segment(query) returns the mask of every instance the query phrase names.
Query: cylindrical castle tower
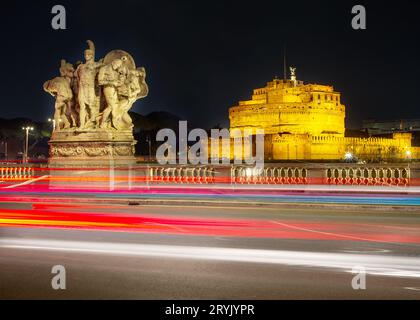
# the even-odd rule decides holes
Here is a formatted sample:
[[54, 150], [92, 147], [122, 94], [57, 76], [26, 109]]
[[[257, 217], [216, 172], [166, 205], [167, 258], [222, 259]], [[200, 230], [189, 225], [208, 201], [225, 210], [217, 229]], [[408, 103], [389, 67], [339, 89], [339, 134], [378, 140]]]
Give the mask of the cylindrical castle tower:
[[335, 91], [332, 86], [313, 84], [305, 84], [301, 81], [293, 80], [281, 80], [275, 79], [268, 83], [266, 87], [254, 90], [251, 100], [244, 101], [240, 101], [238, 105], [229, 109], [230, 128], [243, 130], [248, 129], [255, 131], [255, 129], [260, 128], [264, 129], [265, 134], [306, 134], [316, 136], [325, 135], [344, 136], [345, 128], [344, 120], [345, 118], [345, 106], [341, 104], [340, 97], [340, 93]]

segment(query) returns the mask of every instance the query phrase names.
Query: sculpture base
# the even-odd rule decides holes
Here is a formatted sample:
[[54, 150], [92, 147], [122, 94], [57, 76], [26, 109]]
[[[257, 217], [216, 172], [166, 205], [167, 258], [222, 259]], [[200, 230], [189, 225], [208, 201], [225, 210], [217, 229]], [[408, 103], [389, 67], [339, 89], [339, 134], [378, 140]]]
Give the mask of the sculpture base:
[[119, 166], [132, 165], [136, 163], [134, 147], [136, 143], [131, 131], [114, 131], [107, 129], [97, 130], [62, 130], [54, 132], [49, 142], [50, 151], [49, 164], [52, 167], [82, 167], [105, 166]]

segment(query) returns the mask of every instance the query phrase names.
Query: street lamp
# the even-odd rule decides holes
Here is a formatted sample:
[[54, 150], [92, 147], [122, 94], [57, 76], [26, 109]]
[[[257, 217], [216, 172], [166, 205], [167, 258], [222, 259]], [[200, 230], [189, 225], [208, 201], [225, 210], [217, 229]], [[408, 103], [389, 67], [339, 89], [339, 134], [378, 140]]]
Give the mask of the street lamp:
[[353, 160], [353, 154], [350, 152], [346, 152], [344, 156], [345, 160], [350, 162], [351, 161]]
[[28, 126], [24, 127], [22, 127], [22, 130], [24, 130], [26, 134], [25, 145], [24, 156], [24, 160], [23, 158], [24, 163], [26, 163], [28, 159], [28, 141], [29, 131], [31, 131], [35, 128]]
[[[48, 122], [52, 122], [53, 126], [53, 131], [57, 130], [56, 129], [56, 120], [54, 119], [48, 118]], [[59, 124], [62, 120], [60, 119], [58, 119]]]
[[7, 156], [8, 151], [8, 147], [6, 139], [5, 141], [3, 141], [1, 142], [3, 146], [4, 154], [4, 160], [6, 160], [7, 162], [8, 158], [8, 154]]
[[151, 149], [151, 139], [149, 135], [146, 139], [146, 142], [148, 142], [149, 150], [149, 163], [151, 160], [151, 156], [152, 158], [151, 152], [152, 154]]

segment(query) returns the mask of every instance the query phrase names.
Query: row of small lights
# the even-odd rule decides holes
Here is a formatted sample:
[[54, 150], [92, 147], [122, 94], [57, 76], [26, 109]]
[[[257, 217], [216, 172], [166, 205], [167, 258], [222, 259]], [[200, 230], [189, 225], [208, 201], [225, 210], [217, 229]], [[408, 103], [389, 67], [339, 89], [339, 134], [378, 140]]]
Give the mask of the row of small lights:
[[[344, 156], [344, 159], [348, 161], [352, 160], [354, 157], [354, 155], [350, 152], [346, 152]], [[407, 157], [411, 157], [412, 153], [411, 150], [407, 150], [406, 149], [405, 154]]]
[[[26, 126], [28, 127], [22, 127], [22, 130], [27, 131], [25, 130], [32, 131], [34, 130], [34, 127], [30, 126]], [[48, 122], [53, 122], [53, 124], [55, 124], [55, 120], [50, 118], [48, 118]], [[63, 120], [59, 119], [58, 121], [60, 122]]]
[[28, 127], [22, 127], [22, 130], [27, 131], [31, 131], [35, 129], [32, 127], [26, 126]]

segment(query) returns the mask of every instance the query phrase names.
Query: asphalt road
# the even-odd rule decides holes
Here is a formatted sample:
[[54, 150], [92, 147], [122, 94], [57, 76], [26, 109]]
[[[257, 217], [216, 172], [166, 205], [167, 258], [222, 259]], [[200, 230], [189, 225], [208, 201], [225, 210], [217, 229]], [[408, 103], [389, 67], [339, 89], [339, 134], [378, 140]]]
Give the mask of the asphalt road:
[[[420, 299], [420, 212], [416, 210], [392, 209], [369, 210], [364, 207], [327, 207], [320, 209], [305, 205], [293, 207], [280, 204], [271, 207], [253, 206], [226, 206], [148, 205], [100, 204], [52, 201], [47, 198], [39, 199], [1, 202], [0, 207], [2, 212], [0, 232], [0, 299], [283, 299]], [[54, 290], [50, 284], [54, 275], [50, 272], [54, 265], [64, 265], [66, 272], [66, 290]], [[352, 268], [360, 266], [366, 269], [366, 290], [352, 289]]]

